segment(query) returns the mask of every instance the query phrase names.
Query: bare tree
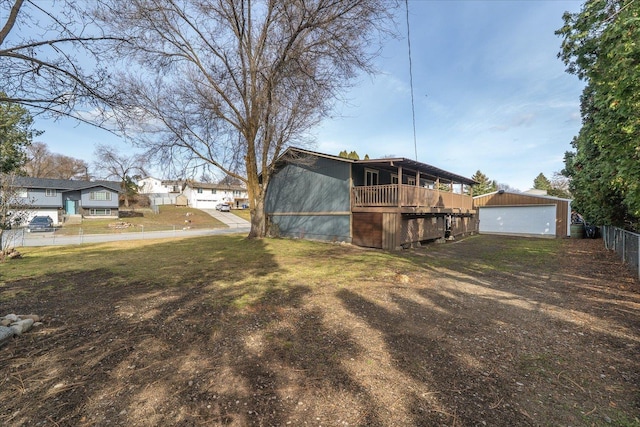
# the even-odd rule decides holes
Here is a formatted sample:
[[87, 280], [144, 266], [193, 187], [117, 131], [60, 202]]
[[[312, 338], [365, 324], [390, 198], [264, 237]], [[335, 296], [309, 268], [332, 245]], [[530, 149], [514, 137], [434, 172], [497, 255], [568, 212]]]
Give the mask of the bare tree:
[[24, 189], [20, 187], [16, 181], [17, 174], [14, 171], [9, 173], [0, 174], [0, 262], [4, 261], [11, 254], [15, 239], [17, 235], [12, 229], [24, 223], [28, 218], [28, 208], [32, 205], [32, 201], [28, 199], [28, 195]]
[[27, 149], [27, 161], [23, 169], [24, 173], [28, 176], [38, 178], [69, 179], [86, 180], [90, 179], [88, 163], [83, 160], [51, 152], [45, 143], [41, 142], [34, 142]]
[[101, 65], [103, 61], [108, 61], [109, 43], [124, 41], [104, 34], [81, 6], [87, 3], [64, 0], [56, 2], [43, 2], [35, 0], [0, 0], [0, 86], [4, 93], [0, 93], [0, 102], [17, 103], [29, 108], [32, 112], [71, 116], [86, 122], [93, 122], [93, 118], [77, 113], [76, 108], [101, 108], [114, 102], [117, 91], [108, 91], [106, 68]]
[[[160, 162], [188, 158], [209, 164], [246, 183], [251, 209], [251, 238], [265, 236], [264, 196], [271, 176], [274, 161], [288, 146], [309, 144], [309, 131], [322, 119], [330, 115], [332, 104], [360, 71], [373, 72], [371, 64], [396, 4], [388, 0], [223, 0], [211, 1], [189, 0], [132, 0], [125, 2], [109, 0], [110, 7], [102, 5], [97, 12], [102, 24], [110, 27], [111, 32], [129, 40], [130, 44], [120, 46], [124, 58], [142, 68], [123, 76], [119, 84], [128, 95], [126, 107], [117, 111], [128, 126], [129, 135], [159, 156]], [[137, 134], [132, 133], [132, 123], [140, 124]]]
[[141, 176], [147, 175], [146, 170], [147, 159], [144, 155], [140, 154], [125, 155], [118, 152], [115, 148], [104, 145], [98, 145], [94, 153], [96, 160], [95, 167], [97, 171], [102, 173], [104, 179], [111, 179], [115, 178], [121, 181], [121, 187], [123, 192], [125, 207], [129, 207], [129, 198], [132, 194], [135, 185], [134, 178]]

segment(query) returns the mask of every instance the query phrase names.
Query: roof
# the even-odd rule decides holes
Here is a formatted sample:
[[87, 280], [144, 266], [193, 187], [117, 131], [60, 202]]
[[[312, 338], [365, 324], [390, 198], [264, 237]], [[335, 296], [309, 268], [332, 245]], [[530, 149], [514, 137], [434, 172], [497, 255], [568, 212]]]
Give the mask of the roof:
[[477, 184], [477, 182], [471, 179], [439, 168], [428, 164], [404, 158], [388, 158], [361, 160], [350, 159], [316, 152], [293, 147], [289, 147], [280, 158], [295, 157], [294, 151], [299, 153], [321, 157], [354, 164], [361, 164], [374, 166], [381, 169], [394, 169], [401, 167], [405, 170], [416, 172], [424, 175], [464, 184], [469, 185]]
[[561, 198], [547, 195], [542, 195], [524, 192], [517, 192], [511, 191], [500, 190], [472, 197], [475, 199], [491, 196], [498, 194], [511, 194], [528, 197], [545, 199], [561, 201], [572, 201], [572, 199]]
[[231, 185], [215, 183], [204, 183], [187, 180], [184, 185], [194, 188], [211, 189], [233, 191], [246, 191], [245, 187], [241, 185]]
[[117, 181], [112, 181], [100, 180], [94, 181], [72, 180], [42, 178], [24, 177], [18, 176], [13, 179], [15, 185], [27, 188], [54, 189], [64, 191], [75, 191], [97, 187], [103, 187], [112, 190], [119, 193], [121, 189], [121, 183]]

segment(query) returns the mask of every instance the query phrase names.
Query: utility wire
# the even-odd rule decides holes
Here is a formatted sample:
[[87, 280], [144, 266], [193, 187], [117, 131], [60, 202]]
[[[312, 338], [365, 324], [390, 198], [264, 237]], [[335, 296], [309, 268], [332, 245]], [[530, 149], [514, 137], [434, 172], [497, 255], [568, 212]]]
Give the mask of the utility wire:
[[415, 112], [414, 91], [413, 85], [412, 62], [411, 47], [410, 34], [409, 15], [409, 11], [408, 0], [405, 0], [406, 12], [407, 36], [408, 49], [409, 67], [410, 84], [411, 96], [412, 120], [413, 128], [414, 148], [415, 154], [415, 160], [418, 161], [417, 147], [416, 128]]

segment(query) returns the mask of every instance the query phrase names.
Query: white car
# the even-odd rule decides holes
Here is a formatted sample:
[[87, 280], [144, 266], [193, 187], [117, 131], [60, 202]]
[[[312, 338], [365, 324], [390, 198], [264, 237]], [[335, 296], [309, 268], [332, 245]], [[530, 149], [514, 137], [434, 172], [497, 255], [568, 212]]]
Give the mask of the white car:
[[230, 205], [226, 204], [222, 204], [220, 207], [219, 211], [222, 212], [230, 212]]

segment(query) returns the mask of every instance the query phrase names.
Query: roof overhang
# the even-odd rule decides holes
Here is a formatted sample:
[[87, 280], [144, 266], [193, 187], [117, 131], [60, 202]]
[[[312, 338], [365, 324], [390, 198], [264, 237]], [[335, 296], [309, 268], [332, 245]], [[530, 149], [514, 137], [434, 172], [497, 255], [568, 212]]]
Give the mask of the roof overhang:
[[405, 158], [390, 158], [386, 159], [381, 159], [359, 160], [355, 163], [374, 166], [381, 169], [384, 169], [393, 171], [402, 168], [404, 173], [406, 171], [417, 173], [419, 173], [425, 177], [430, 177], [436, 179], [462, 184], [469, 185], [477, 184], [477, 182], [469, 178], [441, 169], [431, 165]]

